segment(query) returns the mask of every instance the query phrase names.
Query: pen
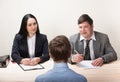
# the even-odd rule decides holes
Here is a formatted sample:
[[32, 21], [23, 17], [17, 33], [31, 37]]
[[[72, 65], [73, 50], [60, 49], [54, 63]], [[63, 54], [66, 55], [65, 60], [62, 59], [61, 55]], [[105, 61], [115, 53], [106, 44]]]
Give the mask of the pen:
[[74, 50], [75, 53], [79, 54], [77, 50]]
[[[75, 53], [80, 54], [77, 50], [74, 50]], [[84, 55], [82, 54], [81, 54], [82, 56]]]

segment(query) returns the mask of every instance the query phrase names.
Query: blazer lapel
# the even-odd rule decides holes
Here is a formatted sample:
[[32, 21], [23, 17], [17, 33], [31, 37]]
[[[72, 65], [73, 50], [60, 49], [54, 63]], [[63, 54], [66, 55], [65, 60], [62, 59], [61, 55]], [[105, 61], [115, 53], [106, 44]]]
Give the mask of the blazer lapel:
[[95, 58], [98, 58], [100, 55], [99, 56], [100, 52], [100, 47], [101, 49], [100, 44], [100, 43], [98, 39], [96, 37], [96, 42], [94, 39], [93, 42], [93, 46]]
[[35, 43], [36, 41], [35, 46], [35, 56], [37, 54], [37, 50], [39, 50], [39, 46], [41, 45], [38, 44], [41, 44], [40, 36], [37, 34], [36, 35], [36, 39]]
[[27, 57], [29, 57], [28, 46], [27, 42], [27, 38], [24, 38], [22, 44], [23, 42], [22, 46], [23, 45], [25, 50], [27, 54], [26, 53]]
[[73, 48], [79, 52], [79, 54], [84, 54], [84, 44], [83, 39], [81, 42], [80, 39], [80, 34], [78, 34], [78, 37], [76, 41], [75, 48]]
[[84, 44], [83, 40], [81, 41], [79, 40], [78, 44], [76, 49], [78, 49], [77, 52], [78, 50], [80, 54], [84, 54]]

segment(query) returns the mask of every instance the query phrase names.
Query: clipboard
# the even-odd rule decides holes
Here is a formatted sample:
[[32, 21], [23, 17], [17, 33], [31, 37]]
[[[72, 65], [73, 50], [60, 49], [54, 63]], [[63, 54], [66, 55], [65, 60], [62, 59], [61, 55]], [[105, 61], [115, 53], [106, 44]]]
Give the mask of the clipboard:
[[34, 66], [26, 66], [22, 64], [17, 64], [25, 71], [35, 70], [44, 69], [44, 67], [42, 65], [38, 64]]

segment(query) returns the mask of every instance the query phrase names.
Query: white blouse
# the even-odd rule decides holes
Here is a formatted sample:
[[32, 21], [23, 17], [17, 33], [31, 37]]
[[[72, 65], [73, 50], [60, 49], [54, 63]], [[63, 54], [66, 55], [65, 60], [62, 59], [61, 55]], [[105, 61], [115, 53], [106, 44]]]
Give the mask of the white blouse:
[[35, 34], [31, 37], [27, 37], [28, 49], [29, 54], [30, 58], [33, 58], [35, 55], [35, 46], [36, 34]]

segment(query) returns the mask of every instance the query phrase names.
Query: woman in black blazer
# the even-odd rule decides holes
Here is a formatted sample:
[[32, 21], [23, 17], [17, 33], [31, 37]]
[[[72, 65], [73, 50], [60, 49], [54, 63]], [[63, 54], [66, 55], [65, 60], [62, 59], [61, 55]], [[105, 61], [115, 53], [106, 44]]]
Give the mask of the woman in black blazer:
[[12, 52], [11, 56], [13, 60], [19, 64], [30, 65], [35, 65], [39, 63], [44, 62], [48, 60], [49, 60], [50, 56], [49, 58], [48, 45], [48, 41], [46, 35], [40, 33], [39, 31], [39, 27], [36, 17], [31, 14], [27, 14], [23, 17], [22, 21], [21, 26], [19, 31], [15, 36], [12, 48]]

